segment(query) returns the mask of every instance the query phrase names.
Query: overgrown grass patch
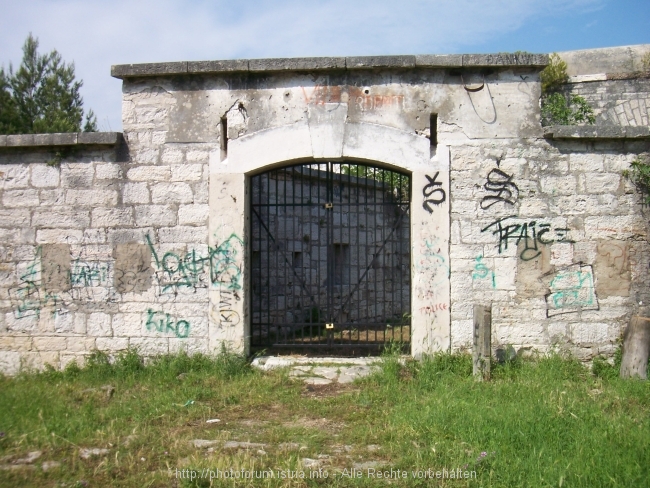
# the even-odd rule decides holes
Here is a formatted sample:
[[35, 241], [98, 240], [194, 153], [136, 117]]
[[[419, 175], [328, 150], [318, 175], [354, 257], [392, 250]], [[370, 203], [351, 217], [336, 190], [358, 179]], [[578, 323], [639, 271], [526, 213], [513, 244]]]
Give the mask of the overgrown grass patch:
[[[406, 471], [409, 476], [390, 480], [392, 486], [642, 486], [647, 483], [650, 463], [650, 388], [647, 381], [622, 381], [613, 375], [595, 375], [578, 362], [555, 356], [494, 365], [492, 382], [476, 382], [471, 376], [470, 356], [442, 354], [416, 361], [400, 359], [396, 354], [384, 356], [379, 372], [352, 385], [307, 386], [288, 377], [287, 370], [265, 373], [252, 369], [244, 358], [224, 352], [216, 357], [178, 355], [162, 357], [146, 363], [132, 350], [110, 362], [108, 356], [96, 352], [85, 367], [25, 374], [12, 378], [0, 378], [0, 466], [0, 486], [233, 486], [232, 479], [208, 479], [217, 470], [274, 470], [275, 478], [235, 481], [234, 486], [372, 486], [388, 482], [372, 476], [368, 469]], [[420, 479], [413, 476], [417, 470], [449, 470], [476, 471], [476, 479]], [[290, 472], [311, 473], [308, 458], [329, 473], [326, 479], [287, 478]], [[43, 451], [40, 459], [22, 466], [15, 462], [35, 450]], [[84, 459], [81, 454], [87, 448], [108, 449], [104, 453]], [[260, 447], [224, 447], [227, 441], [264, 445]], [[61, 465], [44, 471], [43, 462], [56, 461]], [[213, 442], [208, 446], [194, 447], [195, 439]], [[362, 478], [345, 476], [359, 468]], [[181, 475], [194, 469], [195, 480]], [[280, 469], [287, 477], [277, 478]]]

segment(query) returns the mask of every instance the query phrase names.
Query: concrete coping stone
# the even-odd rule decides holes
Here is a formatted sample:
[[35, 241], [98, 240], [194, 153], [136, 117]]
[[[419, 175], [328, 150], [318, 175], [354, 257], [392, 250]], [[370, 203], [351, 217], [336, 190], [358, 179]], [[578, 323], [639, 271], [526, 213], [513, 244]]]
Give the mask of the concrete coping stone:
[[634, 72], [608, 73], [579, 75], [570, 76], [568, 82], [569, 84], [583, 83], [599, 81], [618, 81], [627, 80], [650, 79], [650, 71], [638, 71]]
[[544, 127], [544, 137], [547, 139], [650, 139], [650, 127], [645, 126], [635, 127], [603, 126], [552, 126]]
[[111, 76], [122, 79], [136, 77], [162, 76], [196, 74], [239, 72], [258, 72], [310, 71], [372, 69], [455, 68], [469, 67], [473, 68], [488, 67], [523, 67], [542, 68], [548, 64], [548, 54], [512, 53], [495, 53], [497, 54], [409, 55], [330, 57], [282, 58], [202, 61], [191, 61], [160, 63], [127, 64], [111, 66]]
[[45, 147], [68, 146], [99, 145], [104, 145], [113, 146], [119, 144], [122, 139], [122, 133], [116, 132], [82, 132], [78, 133], [62, 133], [40, 134], [27, 134], [5, 135], [0, 135], [0, 147], [22, 148], [27, 147]]
[[380, 357], [324, 357], [283, 356], [261, 356], [256, 358], [251, 362], [252, 366], [266, 371], [278, 368], [297, 366], [321, 366], [326, 365], [349, 366], [367, 366], [382, 362]]

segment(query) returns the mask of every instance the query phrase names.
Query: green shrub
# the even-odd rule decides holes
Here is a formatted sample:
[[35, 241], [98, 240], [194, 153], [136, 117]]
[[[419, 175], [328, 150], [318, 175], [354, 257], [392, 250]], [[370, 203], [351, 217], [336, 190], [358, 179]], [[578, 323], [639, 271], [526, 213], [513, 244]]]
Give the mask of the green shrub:
[[556, 52], [549, 56], [549, 65], [539, 74], [542, 86], [542, 126], [559, 125], [595, 124], [595, 119], [593, 109], [583, 97], [575, 95], [566, 96], [559, 91], [568, 81], [567, 65]]
[[546, 67], [540, 74], [540, 78], [542, 85], [542, 93], [545, 94], [549, 93], [558, 89], [569, 80], [567, 72], [567, 65], [565, 61], [563, 61], [557, 53], [552, 53], [549, 58], [549, 63]]
[[634, 183], [644, 196], [646, 203], [650, 204], [650, 161], [647, 156], [645, 157], [639, 157], [630, 163], [630, 169], [622, 172], [623, 176], [630, 179]]
[[558, 92], [543, 96], [542, 101], [542, 126], [557, 125], [568, 125], [591, 124], [595, 124], [595, 118], [593, 110], [586, 100], [582, 97], [574, 95], [570, 96], [568, 102], [566, 96]]

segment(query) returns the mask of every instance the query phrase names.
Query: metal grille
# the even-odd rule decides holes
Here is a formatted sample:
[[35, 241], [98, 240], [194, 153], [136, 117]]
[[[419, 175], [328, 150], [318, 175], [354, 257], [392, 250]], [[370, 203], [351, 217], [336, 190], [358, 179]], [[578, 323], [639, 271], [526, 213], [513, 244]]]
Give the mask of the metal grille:
[[410, 175], [364, 164], [327, 162], [296, 165], [268, 171], [251, 178], [251, 270], [252, 298], [251, 347], [253, 351], [264, 349], [282, 353], [292, 352], [347, 355], [365, 355], [380, 352], [388, 342], [396, 343], [408, 354], [410, 347]]

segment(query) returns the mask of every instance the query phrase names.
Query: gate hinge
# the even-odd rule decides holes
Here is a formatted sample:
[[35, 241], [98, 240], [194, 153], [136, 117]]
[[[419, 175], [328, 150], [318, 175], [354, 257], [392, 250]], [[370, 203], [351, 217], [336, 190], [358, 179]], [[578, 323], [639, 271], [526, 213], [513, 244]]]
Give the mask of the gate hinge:
[[326, 323], [325, 326], [326, 324], [326, 329], [331, 330], [329, 329], [334, 329], [334, 323]]
[[333, 207], [333, 203], [325, 203], [324, 206], [325, 209], [332, 209]]

